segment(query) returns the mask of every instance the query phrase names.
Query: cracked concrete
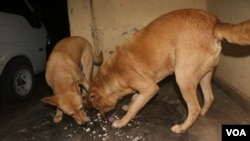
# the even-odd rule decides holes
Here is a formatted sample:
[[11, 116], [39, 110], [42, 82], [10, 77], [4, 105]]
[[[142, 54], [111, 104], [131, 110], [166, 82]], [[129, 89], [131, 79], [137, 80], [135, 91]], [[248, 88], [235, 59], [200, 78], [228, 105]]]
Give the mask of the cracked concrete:
[[[107, 120], [100, 117], [97, 111], [93, 110], [88, 110], [88, 114], [91, 118], [91, 122], [83, 126], [78, 126], [71, 117], [64, 116], [62, 121], [58, 124], [53, 123], [53, 117], [55, 113], [55, 107], [47, 105], [39, 101], [18, 116], [14, 117], [4, 124], [0, 125], [0, 137], [2, 141], [10, 141], [15, 140], [19, 141], [31, 140], [42, 141], [46, 140], [60, 141], [64, 140], [73, 141], [115, 141], [119, 140], [124, 141], [152, 141], [156, 140], [177, 141], [221, 141], [221, 124], [250, 124], [250, 113], [246, 112], [217, 85], [213, 84], [213, 88], [215, 96], [215, 101], [205, 117], [200, 116], [191, 128], [186, 133], [180, 134], [176, 134], [170, 131], [172, 125], [183, 122], [187, 116], [187, 110], [173, 76], [171, 76], [159, 83], [160, 89], [158, 93], [138, 114], [126, 127], [119, 129], [115, 129], [111, 128], [111, 123]], [[126, 98], [118, 103], [115, 114], [120, 119], [124, 113], [121, 109], [122, 105], [128, 102], [129, 97]], [[37, 93], [46, 93], [50, 91], [42, 79], [41, 82], [37, 89], [43, 89], [41, 90], [37, 90]], [[202, 103], [201, 92], [198, 89], [198, 94], [201, 105]], [[41, 96], [45, 94], [37, 94]], [[2, 112], [0, 116], [4, 116]]]

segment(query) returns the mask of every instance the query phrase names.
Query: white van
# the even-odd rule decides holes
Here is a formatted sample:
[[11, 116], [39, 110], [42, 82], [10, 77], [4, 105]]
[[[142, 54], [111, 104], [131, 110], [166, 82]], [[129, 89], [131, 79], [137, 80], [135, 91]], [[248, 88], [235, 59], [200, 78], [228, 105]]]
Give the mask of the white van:
[[47, 33], [44, 27], [40, 21], [35, 21], [37, 24], [33, 24], [29, 21], [24, 16], [2, 12], [0, 12], [0, 92], [2, 100], [9, 102], [16, 102], [25, 100], [32, 95], [34, 89], [35, 83], [35, 75], [45, 70], [46, 62], [46, 51], [47, 37]]

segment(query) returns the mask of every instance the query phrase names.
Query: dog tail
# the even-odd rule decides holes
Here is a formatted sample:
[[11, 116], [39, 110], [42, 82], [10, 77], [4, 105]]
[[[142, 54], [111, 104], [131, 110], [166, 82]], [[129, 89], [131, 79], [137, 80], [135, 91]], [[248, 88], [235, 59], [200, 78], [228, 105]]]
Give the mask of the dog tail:
[[221, 40], [225, 39], [230, 43], [232, 43], [240, 45], [250, 45], [250, 20], [237, 24], [221, 23], [219, 23], [217, 24], [214, 31], [215, 36]]
[[101, 65], [103, 61], [103, 53], [104, 52], [100, 51], [99, 55], [96, 55], [96, 53], [93, 53], [94, 59], [94, 64], [97, 65]]

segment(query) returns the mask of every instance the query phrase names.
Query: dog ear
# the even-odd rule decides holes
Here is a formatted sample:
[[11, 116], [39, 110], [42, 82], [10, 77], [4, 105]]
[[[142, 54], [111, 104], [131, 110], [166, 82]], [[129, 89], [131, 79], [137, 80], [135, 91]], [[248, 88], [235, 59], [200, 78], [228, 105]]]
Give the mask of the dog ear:
[[41, 101], [54, 106], [58, 106], [59, 100], [60, 99], [56, 96], [51, 96], [43, 98], [42, 97]]
[[96, 100], [98, 97], [99, 96], [95, 93], [90, 93], [89, 97], [89, 101], [92, 102], [96, 101]]

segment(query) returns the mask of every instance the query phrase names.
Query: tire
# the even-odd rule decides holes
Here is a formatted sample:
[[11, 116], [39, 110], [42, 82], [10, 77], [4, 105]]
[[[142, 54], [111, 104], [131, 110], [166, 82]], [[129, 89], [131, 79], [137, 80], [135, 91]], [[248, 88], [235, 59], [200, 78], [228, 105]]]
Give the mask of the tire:
[[33, 94], [35, 83], [35, 76], [30, 62], [24, 57], [16, 57], [9, 61], [4, 70], [2, 74], [0, 82], [1, 86], [1, 94], [2, 98], [5, 102], [14, 103], [21, 102], [27, 99]]

